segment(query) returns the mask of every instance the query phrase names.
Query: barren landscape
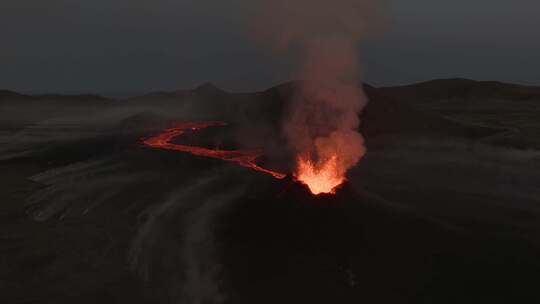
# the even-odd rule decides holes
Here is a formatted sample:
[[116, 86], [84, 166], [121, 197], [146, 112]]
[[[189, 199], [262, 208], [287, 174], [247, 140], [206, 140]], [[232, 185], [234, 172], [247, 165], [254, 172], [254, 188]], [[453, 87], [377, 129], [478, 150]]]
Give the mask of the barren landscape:
[[[400, 87], [363, 87], [370, 102], [359, 117], [368, 152], [334, 194], [313, 195], [291, 175], [292, 160], [283, 149], [285, 140], [279, 130], [297, 82], [290, 82], [257, 93], [229, 93], [208, 83], [192, 90], [156, 92], [123, 100], [90, 95], [71, 96], [63, 95], [30, 96], [8, 91], [0, 91], [0, 180], [1, 222], [0, 283], [3, 303], [217, 303], [531, 303], [539, 300], [535, 281], [540, 274], [539, 253], [540, 156], [539, 141], [540, 88], [460, 79], [446, 79]], [[262, 151], [255, 164], [288, 175], [283, 179], [230, 161], [145, 145], [143, 141], [178, 123], [222, 121], [228, 125], [189, 131], [170, 140], [176, 145], [198, 146], [211, 150]]]

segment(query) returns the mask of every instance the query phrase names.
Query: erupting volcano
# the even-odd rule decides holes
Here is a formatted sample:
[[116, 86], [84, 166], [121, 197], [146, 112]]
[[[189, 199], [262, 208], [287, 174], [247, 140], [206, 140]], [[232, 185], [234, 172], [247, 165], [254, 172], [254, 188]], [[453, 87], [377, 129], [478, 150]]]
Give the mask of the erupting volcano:
[[284, 131], [296, 160], [296, 166], [294, 173], [297, 180], [307, 185], [312, 193], [316, 195], [322, 193], [335, 193], [335, 188], [346, 180], [346, 174], [349, 169], [356, 165], [365, 152], [364, 139], [358, 131], [359, 122], [358, 113], [366, 99], [357, 87], [344, 85], [330, 79], [325, 79], [322, 81], [305, 82], [293, 101], [291, 115], [285, 120]]
[[336, 187], [345, 181], [347, 171], [356, 165], [366, 152], [363, 136], [359, 132], [360, 121], [358, 117], [368, 100], [358, 85], [361, 81], [358, 57], [360, 42], [379, 28], [380, 14], [376, 1], [366, 0], [338, 0], [334, 1], [290, 0], [267, 0], [257, 16], [257, 38], [265, 47], [269, 46], [276, 51], [292, 50], [301, 52], [299, 70], [295, 71], [295, 78], [302, 79], [298, 84], [288, 106], [288, 110], [282, 122], [282, 130], [290, 151], [297, 162], [293, 171], [297, 180], [307, 185], [313, 194], [326, 193], [334, 193]]
[[[149, 147], [190, 153], [194, 155], [215, 158], [235, 162], [242, 166], [261, 172], [268, 174], [278, 179], [286, 178], [286, 174], [267, 169], [262, 167], [255, 162], [262, 156], [262, 150], [221, 150], [183, 144], [171, 143], [173, 139], [183, 134], [188, 130], [194, 131], [210, 127], [219, 126], [226, 126], [224, 122], [214, 121], [216, 122], [190, 122], [178, 123], [171, 127], [164, 130], [157, 135], [143, 140], [143, 144]], [[345, 178], [339, 174], [337, 161], [337, 157], [333, 156], [323, 163], [318, 165], [312, 162], [310, 158], [299, 158], [297, 164], [295, 179], [300, 182], [306, 185], [313, 194], [317, 195], [323, 193], [335, 193], [335, 188], [344, 182]]]
[[[356, 165], [365, 154], [364, 138], [359, 132], [360, 121], [359, 115], [367, 102], [365, 94], [358, 85], [361, 81], [359, 72], [360, 66], [358, 61], [359, 43], [373, 31], [379, 27], [380, 11], [372, 0], [339, 0], [327, 2], [314, 2], [310, 0], [263, 0], [253, 8], [254, 35], [263, 47], [278, 51], [290, 49], [300, 50], [302, 63], [294, 78], [302, 79], [296, 86], [287, 106], [287, 110], [281, 120], [281, 131], [286, 143], [290, 158], [296, 160], [291, 172], [296, 181], [305, 184], [314, 195], [325, 193], [335, 193], [337, 187], [346, 180], [347, 171]], [[178, 151], [236, 162], [242, 166], [266, 173], [281, 179], [287, 175], [261, 167], [255, 161], [261, 156], [262, 150], [245, 151], [241, 150], [215, 150], [201, 147], [170, 143], [173, 138], [182, 134], [187, 129], [199, 129], [211, 126], [223, 126], [222, 122], [184, 123], [163, 131], [163, 133], [144, 141], [147, 146]]]
[[178, 123], [174, 126], [164, 130], [159, 134], [153, 137], [144, 140], [143, 143], [147, 146], [156, 148], [172, 150], [190, 153], [194, 155], [209, 157], [235, 162], [242, 166], [266, 173], [278, 179], [283, 179], [286, 175], [278, 172], [263, 168], [255, 163], [256, 161], [262, 154], [262, 150], [227, 150], [211, 149], [203, 147], [193, 146], [180, 144], [176, 144], [171, 142], [174, 138], [180, 136], [187, 130], [198, 130], [214, 126], [225, 126], [226, 123], [217, 121], [215, 122], [190, 122]]

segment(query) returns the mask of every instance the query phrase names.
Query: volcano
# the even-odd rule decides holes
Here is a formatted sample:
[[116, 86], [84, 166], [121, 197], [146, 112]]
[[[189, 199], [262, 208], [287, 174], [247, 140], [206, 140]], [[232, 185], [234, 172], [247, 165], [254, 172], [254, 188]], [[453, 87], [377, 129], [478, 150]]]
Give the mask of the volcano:
[[[484, 303], [537, 302], [535, 279], [540, 272], [537, 246], [539, 215], [534, 209], [539, 193], [535, 183], [539, 177], [537, 152], [496, 144], [501, 133], [512, 136], [504, 126], [464, 121], [468, 114], [463, 107], [457, 116], [444, 115], [402, 100], [397, 92], [363, 85], [370, 102], [360, 115], [360, 130], [366, 140], [367, 154], [332, 191], [316, 195], [293, 174], [296, 162], [280, 129], [298, 82], [290, 82], [256, 93], [229, 93], [209, 84], [190, 90], [158, 92], [124, 100], [111, 100], [84, 96], [62, 97], [59, 102], [44, 97], [4, 93], [0, 105], [1, 122], [0, 173], [3, 224], [1, 281], [6, 283], [1, 297], [11, 303], [38, 301], [60, 303], [128, 302], [133, 303], [304, 303]], [[533, 119], [522, 125], [537, 132]], [[507, 119], [518, 125], [523, 121]]]
[[[254, 146], [241, 150], [232, 150], [212, 149], [181, 144], [175, 144], [171, 141], [180, 136], [186, 130], [197, 130], [209, 127], [222, 126], [227, 124], [221, 121], [207, 122], [174, 122], [173, 126], [165, 129], [159, 134], [143, 140], [146, 146], [183, 152], [235, 162], [242, 166], [269, 174], [278, 179], [284, 178], [288, 174], [265, 168], [256, 163], [263, 155], [265, 151], [273, 151], [283, 154], [287, 153], [285, 148], [278, 152], [273, 146], [286, 146], [280, 130], [279, 122], [287, 115], [288, 106], [287, 101], [291, 100], [295, 88], [301, 84], [292, 82], [282, 85], [254, 95], [238, 94], [228, 94], [211, 84], [205, 84], [192, 91], [180, 91], [168, 93], [156, 93], [131, 99], [138, 104], [144, 103], [146, 98], [150, 98], [161, 106], [172, 103], [168, 106], [196, 102], [202, 113], [206, 103], [217, 101], [227, 107], [211, 118], [229, 119], [236, 123], [236, 131], [240, 133], [263, 126], [267, 135], [264, 142], [258, 142], [258, 146]], [[457, 137], [486, 136], [500, 131], [485, 127], [464, 125], [419, 111], [405, 104], [397, 102], [377, 92], [375, 88], [365, 85], [364, 89], [373, 102], [361, 119], [366, 121], [361, 129], [369, 139], [404, 134], [423, 137], [431, 132], [438, 135], [444, 134]], [[335, 193], [335, 188], [345, 181], [345, 177], [337, 174], [337, 160], [335, 155], [318, 168], [309, 158], [298, 158], [295, 171], [288, 167], [280, 167], [285, 172], [297, 171], [301, 173], [294, 174], [296, 180], [308, 186], [313, 194]], [[228, 113], [229, 107], [244, 109], [245, 113]], [[257, 108], [250, 109], [253, 103], [253, 99], [258, 100]], [[274, 104], [275, 109], [269, 110], [264, 104]], [[384, 123], [374, 117], [387, 117]]]

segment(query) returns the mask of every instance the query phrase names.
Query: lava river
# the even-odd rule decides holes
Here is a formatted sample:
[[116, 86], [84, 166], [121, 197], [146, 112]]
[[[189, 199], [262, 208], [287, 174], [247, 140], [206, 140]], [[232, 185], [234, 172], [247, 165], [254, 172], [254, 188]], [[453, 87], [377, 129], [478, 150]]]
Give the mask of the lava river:
[[214, 121], [216, 122], [190, 122], [178, 123], [171, 127], [164, 130], [158, 135], [143, 140], [144, 145], [154, 148], [164, 149], [190, 153], [194, 155], [220, 159], [227, 161], [235, 162], [242, 166], [268, 174], [278, 179], [286, 178], [286, 174], [270, 170], [257, 165], [256, 161], [262, 154], [262, 150], [227, 150], [211, 149], [203, 147], [171, 143], [174, 138], [180, 136], [187, 130], [193, 130], [193, 131], [216, 126], [226, 126], [224, 122]]

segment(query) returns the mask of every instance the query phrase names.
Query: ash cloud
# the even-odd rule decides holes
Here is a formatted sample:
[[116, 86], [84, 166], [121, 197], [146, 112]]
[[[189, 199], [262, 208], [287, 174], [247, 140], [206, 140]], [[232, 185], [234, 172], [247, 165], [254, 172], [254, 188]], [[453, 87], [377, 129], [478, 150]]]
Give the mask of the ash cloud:
[[358, 85], [360, 81], [358, 50], [361, 41], [381, 29], [384, 22], [383, 6], [375, 1], [360, 1], [344, 0], [334, 1], [280, 0], [278, 1], [264, 1], [256, 23], [257, 37], [264, 44], [278, 50], [297, 48], [301, 51], [302, 61], [297, 77], [303, 79], [291, 103], [289, 114], [283, 125], [283, 131], [291, 149], [298, 159], [306, 159], [317, 167], [321, 167], [333, 157], [337, 157], [338, 175], [343, 176], [350, 167], [354, 166], [365, 153], [363, 136], [357, 131], [360, 123], [358, 115], [368, 101]]

